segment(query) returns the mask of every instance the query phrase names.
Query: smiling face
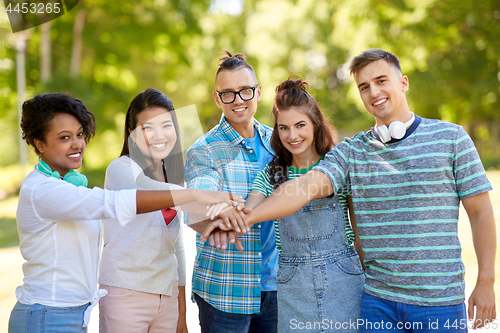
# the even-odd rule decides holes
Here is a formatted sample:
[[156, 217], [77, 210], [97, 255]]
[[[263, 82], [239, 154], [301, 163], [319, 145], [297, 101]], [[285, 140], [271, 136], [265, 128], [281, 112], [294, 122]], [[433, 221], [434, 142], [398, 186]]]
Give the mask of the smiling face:
[[[253, 99], [246, 101], [242, 100], [237, 94], [234, 102], [227, 104], [222, 103], [218, 94], [214, 91], [213, 96], [217, 104], [221, 109], [226, 119], [237, 132], [244, 137], [253, 137], [253, 117], [257, 109], [257, 104], [261, 97], [261, 87], [257, 86], [255, 90], [255, 94]], [[239, 69], [233, 70], [224, 70], [219, 73], [216, 79], [215, 84], [217, 92], [238, 91], [245, 88], [250, 88], [257, 85], [257, 81], [254, 72], [244, 66]]]
[[309, 164], [312, 165], [319, 159], [319, 155], [316, 151], [314, 140], [315, 139], [314, 134], [315, 132], [314, 125], [307, 114], [307, 110], [303, 109], [308, 106], [302, 106], [298, 107], [292, 107], [289, 109], [278, 112], [276, 121], [280, 140], [285, 148], [293, 155], [292, 164], [297, 167]]
[[386, 61], [381, 59], [373, 62], [361, 69], [354, 77], [362, 100], [366, 109], [376, 120], [377, 126], [388, 125], [394, 121], [399, 121], [406, 122], [412, 117], [406, 99], [405, 93], [409, 88], [408, 78], [401, 75], [397, 69]]
[[171, 113], [164, 108], [158, 107], [152, 107], [144, 110], [137, 115], [137, 128], [131, 132], [131, 138], [136, 143], [142, 154], [151, 158], [155, 161], [160, 161], [166, 157], [172, 150], [177, 140], [177, 135]]
[[35, 139], [34, 142], [39, 152], [40, 158], [48, 164], [53, 171], [58, 171], [62, 177], [71, 170], [80, 168], [82, 164], [82, 159], [86, 144], [82, 125], [74, 116], [67, 113], [58, 113], [51, 119], [49, 128], [44, 141]]

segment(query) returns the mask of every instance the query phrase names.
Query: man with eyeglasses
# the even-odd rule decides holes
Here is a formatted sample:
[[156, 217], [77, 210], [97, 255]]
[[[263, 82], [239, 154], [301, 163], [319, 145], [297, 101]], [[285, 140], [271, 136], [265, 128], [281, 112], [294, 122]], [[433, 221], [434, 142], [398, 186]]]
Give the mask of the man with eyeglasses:
[[[202, 333], [248, 332], [271, 333], [277, 332], [277, 316], [276, 281], [278, 252], [276, 248], [275, 235], [272, 220], [254, 225], [240, 240], [226, 246], [228, 238], [226, 233], [219, 233], [216, 238], [203, 243], [197, 234], [197, 252], [193, 273], [193, 297], [198, 304], [200, 324]], [[213, 94], [216, 103], [223, 113], [220, 123], [199, 139], [188, 149], [185, 171], [188, 188], [225, 191], [247, 197], [254, 179], [271, 159], [270, 140], [272, 129], [259, 123], [254, 118], [258, 102], [261, 98], [261, 88], [258, 84], [254, 70], [246, 61], [244, 55], [240, 54], [233, 55], [226, 50], [226, 55], [222, 58], [215, 79], [216, 90]], [[194, 217], [191, 213], [187, 221], [193, 221]]]

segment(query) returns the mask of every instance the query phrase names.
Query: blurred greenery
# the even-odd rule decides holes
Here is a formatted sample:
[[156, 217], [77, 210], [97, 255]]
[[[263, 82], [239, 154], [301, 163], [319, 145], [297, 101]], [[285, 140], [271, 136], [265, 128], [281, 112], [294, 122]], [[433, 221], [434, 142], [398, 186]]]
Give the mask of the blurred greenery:
[[[222, 49], [245, 53], [256, 72], [264, 93], [256, 116], [262, 123], [271, 124], [270, 111], [276, 85], [291, 74], [298, 74], [311, 82], [311, 92], [338, 129], [339, 139], [370, 127], [374, 121], [365, 111], [347, 70], [347, 64], [352, 57], [369, 48], [379, 47], [399, 55], [404, 73], [409, 76], [410, 90], [407, 94], [412, 110], [422, 116], [441, 119], [462, 125], [473, 138], [486, 168], [500, 168], [499, 140], [500, 136], [500, 0], [473, 1], [403, 0], [211, 0], [154, 0], [109, 2], [85, 0], [65, 15], [51, 22], [49, 34], [51, 56], [48, 80], [42, 80], [42, 27], [31, 28], [26, 58], [27, 92], [25, 99], [42, 92], [69, 92], [84, 101], [97, 118], [97, 134], [88, 146], [83, 169], [90, 177], [91, 185], [102, 185], [106, 165], [120, 153], [124, 116], [129, 102], [138, 92], [151, 87], [166, 93], [178, 108], [195, 104], [204, 132], [219, 122], [220, 112], [212, 98], [214, 76]], [[19, 161], [16, 77], [16, 53], [13, 46], [18, 35], [11, 33], [5, 10], [0, 1], [0, 168], [16, 165]], [[30, 166], [37, 158], [30, 152]], [[81, 53], [76, 47], [81, 40]]]
[[0, 248], [4, 248], [11, 247], [19, 245], [19, 238], [17, 230], [16, 219], [14, 218], [0, 218]]

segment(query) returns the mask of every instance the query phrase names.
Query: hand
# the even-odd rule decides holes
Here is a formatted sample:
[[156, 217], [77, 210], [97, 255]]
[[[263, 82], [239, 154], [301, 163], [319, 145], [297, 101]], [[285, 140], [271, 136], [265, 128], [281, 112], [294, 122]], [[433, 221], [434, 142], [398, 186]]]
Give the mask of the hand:
[[[219, 230], [226, 231], [230, 231], [228, 230], [224, 230], [227, 228], [226, 227], [222, 219], [217, 219], [213, 221], [211, 221], [207, 220], [203, 221], [203, 226], [201, 227], [196, 226], [198, 227], [195, 229], [201, 236], [200, 237], [203, 242], [207, 241], [212, 234], [214, 232]], [[213, 246], [211, 242], [210, 244]]]
[[256, 223], [251, 222], [250, 216], [249, 215], [252, 211], [252, 209], [248, 208], [242, 208], [242, 212], [244, 213], [243, 218], [244, 222], [247, 227], [248, 230], [250, 230], [250, 228]]
[[210, 222], [208, 220], [204, 221], [203, 228], [199, 227], [200, 228], [195, 229], [201, 236], [201, 241], [206, 241], [214, 230], [219, 229], [223, 231], [227, 231], [234, 230], [237, 236], [242, 236], [248, 232], [249, 232], [251, 227], [246, 224], [244, 220], [245, 214], [251, 213], [251, 209], [242, 208], [242, 206], [234, 208], [235, 207], [228, 207], [219, 215], [217, 220]]
[[179, 314], [178, 320], [176, 333], [188, 333], [186, 315]]
[[206, 190], [194, 189], [193, 192], [194, 196], [194, 200], [198, 201], [200, 203], [209, 205], [221, 203], [225, 203], [231, 206], [246, 202], [241, 196], [227, 192], [210, 191]]
[[[231, 206], [226, 203], [217, 203], [219, 204], [214, 204], [210, 205], [206, 214], [206, 216], [210, 218], [212, 220], [218, 215], [223, 212], [230, 209], [227, 207], [231, 207]], [[239, 203], [235, 201], [234, 201], [232, 205], [232, 207], [235, 207], [238, 211], [242, 211], [244, 207], [244, 203]]]
[[227, 242], [235, 245], [238, 250], [244, 251], [241, 241], [238, 237], [234, 231], [228, 231], [216, 230], [210, 234], [209, 241], [210, 245], [215, 247], [218, 249], [226, 250], [227, 246]]
[[469, 298], [468, 305], [468, 320], [474, 320], [474, 324], [473, 327], [474, 329], [482, 327], [486, 324], [490, 323], [496, 318], [495, 301], [494, 286], [488, 286], [478, 283], [474, 289]]
[[225, 227], [219, 227], [223, 230], [235, 230], [239, 235], [243, 235], [249, 231], [243, 219], [244, 217], [244, 213], [233, 207], [228, 207], [222, 211], [218, 216], [225, 223]]

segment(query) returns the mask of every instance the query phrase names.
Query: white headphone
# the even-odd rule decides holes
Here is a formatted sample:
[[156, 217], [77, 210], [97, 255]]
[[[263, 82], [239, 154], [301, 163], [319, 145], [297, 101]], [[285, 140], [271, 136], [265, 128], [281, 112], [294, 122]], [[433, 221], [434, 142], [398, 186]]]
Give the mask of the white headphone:
[[406, 133], [406, 129], [414, 122], [415, 116], [413, 112], [411, 112], [412, 115], [410, 120], [405, 123], [400, 121], [396, 121], [392, 122], [389, 126], [383, 125], [375, 128], [377, 134], [382, 142], [385, 143], [389, 141], [393, 138], [395, 139], [399, 139], [403, 138]]

